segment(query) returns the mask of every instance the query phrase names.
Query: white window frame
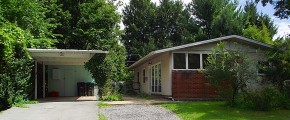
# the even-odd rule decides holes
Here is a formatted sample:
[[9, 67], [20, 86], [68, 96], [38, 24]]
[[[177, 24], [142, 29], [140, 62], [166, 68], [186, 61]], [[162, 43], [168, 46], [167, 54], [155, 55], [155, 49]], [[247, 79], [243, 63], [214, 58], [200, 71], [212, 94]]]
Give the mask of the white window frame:
[[[149, 89], [151, 93], [156, 94], [161, 94], [162, 93], [162, 66], [161, 62], [158, 62], [149, 66], [150, 68], [149, 73], [150, 71], [150, 76], [149, 74], [150, 78], [150, 82], [148, 82], [149, 84]], [[156, 92], [152, 91], [152, 67], [157, 65], [160, 64], [160, 73], [161, 71], [160, 76], [160, 85], [161, 83], [160, 87], [161, 85], [161, 91], [160, 89], [161, 92]], [[155, 72], [154, 70], [154, 74], [155, 76]], [[159, 89], [158, 87], [157, 89]], [[159, 85], [158, 86], [159, 88]]]
[[[203, 70], [204, 69], [203, 60], [203, 56], [201, 55], [206, 54], [211, 54], [207, 52], [193, 52], [187, 51], [185, 52], [172, 52], [172, 59], [171, 57], [172, 61], [172, 70], [194, 70], [192, 71]], [[186, 69], [175, 69], [174, 66], [174, 53], [184, 53], [186, 58]], [[188, 54], [199, 54], [200, 56], [200, 69], [189, 69], [188, 66]]]

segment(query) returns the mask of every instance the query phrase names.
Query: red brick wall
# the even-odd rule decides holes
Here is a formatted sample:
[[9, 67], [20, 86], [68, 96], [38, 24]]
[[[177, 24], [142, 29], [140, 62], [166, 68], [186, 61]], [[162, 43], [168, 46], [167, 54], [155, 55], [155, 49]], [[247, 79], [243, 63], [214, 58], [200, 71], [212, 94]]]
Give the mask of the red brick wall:
[[217, 90], [212, 87], [209, 84], [208, 80], [206, 80], [203, 74], [197, 71], [187, 70], [173, 70], [172, 73], [172, 97], [176, 99], [196, 98], [201, 99], [216, 98], [217, 96], [216, 91]]

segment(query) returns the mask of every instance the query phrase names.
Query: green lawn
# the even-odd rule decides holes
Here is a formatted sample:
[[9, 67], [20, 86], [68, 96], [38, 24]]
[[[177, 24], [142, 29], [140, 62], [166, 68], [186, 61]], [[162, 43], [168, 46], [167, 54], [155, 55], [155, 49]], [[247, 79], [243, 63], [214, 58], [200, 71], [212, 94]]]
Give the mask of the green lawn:
[[226, 106], [224, 102], [175, 102], [173, 103], [168, 103], [162, 104], [162, 106], [172, 111], [178, 115], [181, 118], [185, 120], [237, 120], [290, 120], [290, 110], [279, 110], [267, 112], [258, 111], [246, 110], [234, 108], [230, 108]]

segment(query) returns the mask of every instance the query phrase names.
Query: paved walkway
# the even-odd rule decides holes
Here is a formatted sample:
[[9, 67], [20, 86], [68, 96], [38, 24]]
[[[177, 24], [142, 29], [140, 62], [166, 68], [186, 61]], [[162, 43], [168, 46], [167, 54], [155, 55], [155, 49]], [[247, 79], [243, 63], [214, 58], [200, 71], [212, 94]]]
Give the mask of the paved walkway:
[[30, 108], [22, 108], [14, 107], [0, 113], [0, 120], [97, 120], [98, 118], [98, 112], [99, 112], [97, 104], [96, 106], [96, 101], [80, 101], [82, 102], [74, 101], [68, 101], [64, 102], [45, 102], [37, 104], [34, 104], [26, 105]]

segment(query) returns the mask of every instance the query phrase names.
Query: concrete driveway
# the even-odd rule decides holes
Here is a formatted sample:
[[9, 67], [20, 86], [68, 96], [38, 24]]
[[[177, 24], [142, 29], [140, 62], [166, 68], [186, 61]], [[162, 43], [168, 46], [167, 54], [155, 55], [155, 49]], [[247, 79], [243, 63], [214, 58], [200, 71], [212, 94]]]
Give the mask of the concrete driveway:
[[60, 101], [54, 102], [46, 101], [36, 104], [34, 104], [26, 105], [30, 108], [20, 108], [14, 107], [0, 113], [0, 120], [97, 120], [98, 118], [98, 114], [99, 110], [97, 104], [96, 106], [96, 101], [80, 101], [69, 100], [65, 101]]

